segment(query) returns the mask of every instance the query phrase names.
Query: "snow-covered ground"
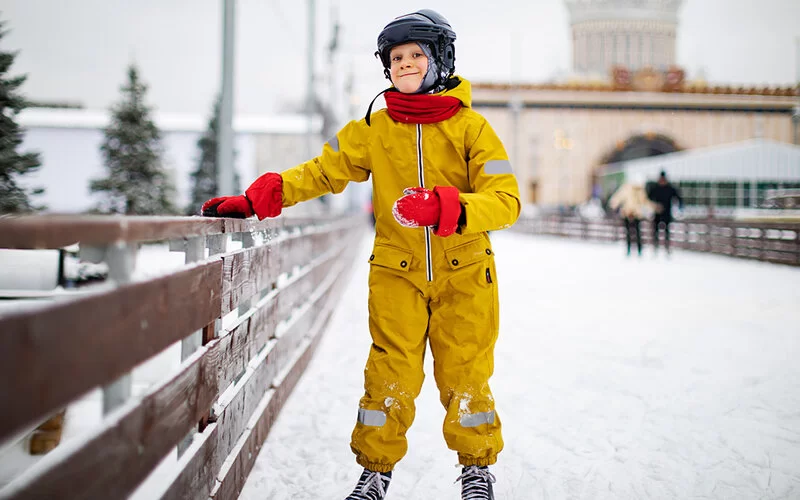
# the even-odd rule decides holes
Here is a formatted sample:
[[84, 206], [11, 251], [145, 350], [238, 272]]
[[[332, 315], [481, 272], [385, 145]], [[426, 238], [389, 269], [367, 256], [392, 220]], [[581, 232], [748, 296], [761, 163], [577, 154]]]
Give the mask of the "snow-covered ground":
[[[679, 251], [670, 258], [647, 251], [643, 257], [625, 257], [621, 244], [587, 243], [504, 232], [492, 234], [500, 282], [501, 334], [496, 350], [496, 370], [492, 386], [503, 423], [506, 446], [494, 468], [497, 499], [767, 499], [800, 498], [800, 269]], [[371, 242], [364, 238], [356, 268], [311, 365], [286, 404], [263, 449], [240, 498], [246, 500], [344, 499], [361, 473], [348, 446], [362, 388], [363, 368], [370, 343], [367, 325], [367, 263]], [[409, 454], [397, 465], [388, 499], [459, 499], [455, 453], [448, 450], [440, 433], [444, 415], [431, 374], [417, 402], [417, 418], [409, 434]]]

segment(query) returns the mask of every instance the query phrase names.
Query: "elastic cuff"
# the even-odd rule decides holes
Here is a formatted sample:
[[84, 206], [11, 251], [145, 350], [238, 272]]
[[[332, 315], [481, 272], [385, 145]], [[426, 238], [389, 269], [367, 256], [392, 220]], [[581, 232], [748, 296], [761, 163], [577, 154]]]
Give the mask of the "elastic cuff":
[[369, 470], [376, 472], [381, 472], [383, 473], [392, 471], [394, 467], [394, 464], [389, 465], [385, 464], [381, 464], [367, 461], [364, 457], [359, 456], [356, 458], [356, 462], [363, 467]]
[[458, 222], [461, 215], [461, 205], [459, 201], [459, 192], [457, 188], [446, 186], [435, 186], [434, 193], [439, 197], [440, 203], [440, 213], [438, 226], [433, 232], [438, 236], [445, 237], [453, 234], [458, 227]]
[[489, 457], [485, 458], [478, 458], [466, 456], [459, 454], [458, 457], [460, 464], [464, 466], [470, 466], [474, 465], [479, 466], [487, 466], [495, 464], [497, 460], [497, 455], [493, 455]]

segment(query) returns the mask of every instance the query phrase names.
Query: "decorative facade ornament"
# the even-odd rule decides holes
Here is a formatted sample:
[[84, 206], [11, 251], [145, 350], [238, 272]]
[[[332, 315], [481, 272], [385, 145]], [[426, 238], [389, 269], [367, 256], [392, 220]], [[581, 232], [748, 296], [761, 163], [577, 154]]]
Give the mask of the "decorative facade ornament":
[[646, 67], [636, 72], [633, 79], [633, 89], [640, 91], [647, 91], [652, 92], [661, 91], [664, 85], [665, 77], [663, 73], [655, 71], [652, 67]]
[[685, 74], [683, 69], [673, 66], [666, 72], [665, 79], [663, 86], [663, 91], [668, 92], [675, 92], [680, 91], [684, 88]]
[[611, 68], [612, 90], [619, 91], [671, 92], [680, 92], [684, 90], [684, 73], [683, 69], [674, 66], [665, 71], [658, 71], [650, 67], [646, 67], [636, 71], [632, 71], [626, 67], [617, 65]]
[[631, 73], [628, 69], [622, 66], [614, 66], [612, 69], [612, 77], [613, 89], [619, 91], [632, 90], [633, 80]]

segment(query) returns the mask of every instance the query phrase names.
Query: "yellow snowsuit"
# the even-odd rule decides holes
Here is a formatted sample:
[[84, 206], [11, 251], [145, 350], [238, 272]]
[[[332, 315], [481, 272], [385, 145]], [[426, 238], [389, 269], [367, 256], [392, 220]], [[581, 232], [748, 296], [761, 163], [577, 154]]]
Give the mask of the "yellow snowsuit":
[[[284, 207], [331, 192], [340, 193], [350, 181], [363, 182], [372, 176], [376, 236], [370, 261], [369, 292], [369, 325], [373, 341], [365, 370], [365, 390], [350, 444], [359, 464], [373, 471], [389, 472], [407, 451], [406, 433], [415, 416], [415, 403], [424, 379], [423, 360], [428, 342], [434, 358], [434, 375], [446, 413], [443, 430], [448, 447], [458, 452], [461, 465], [490, 465], [503, 447], [500, 421], [488, 383], [494, 366], [493, 352], [498, 333], [498, 294], [493, 253], [487, 232], [508, 227], [516, 221], [521, 208], [517, 183], [504, 147], [484, 117], [471, 108], [471, 86], [463, 78], [458, 86], [441, 94], [457, 97], [464, 105], [452, 118], [433, 124], [396, 123], [383, 108], [371, 115], [371, 126], [363, 120], [350, 122], [325, 144], [321, 155], [282, 173]], [[407, 186], [452, 186], [457, 188], [466, 221], [453, 236], [438, 237], [428, 228], [405, 228], [393, 219], [392, 207]]]

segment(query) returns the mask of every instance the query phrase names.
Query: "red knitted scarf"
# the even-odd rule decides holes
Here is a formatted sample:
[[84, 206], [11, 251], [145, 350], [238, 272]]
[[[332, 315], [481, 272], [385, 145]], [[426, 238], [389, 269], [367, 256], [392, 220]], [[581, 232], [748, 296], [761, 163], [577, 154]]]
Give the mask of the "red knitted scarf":
[[463, 104], [456, 97], [425, 94], [405, 94], [398, 91], [390, 91], [383, 94], [387, 107], [387, 111], [391, 118], [399, 122], [405, 123], [426, 124], [439, 122], [448, 119], [457, 113]]

